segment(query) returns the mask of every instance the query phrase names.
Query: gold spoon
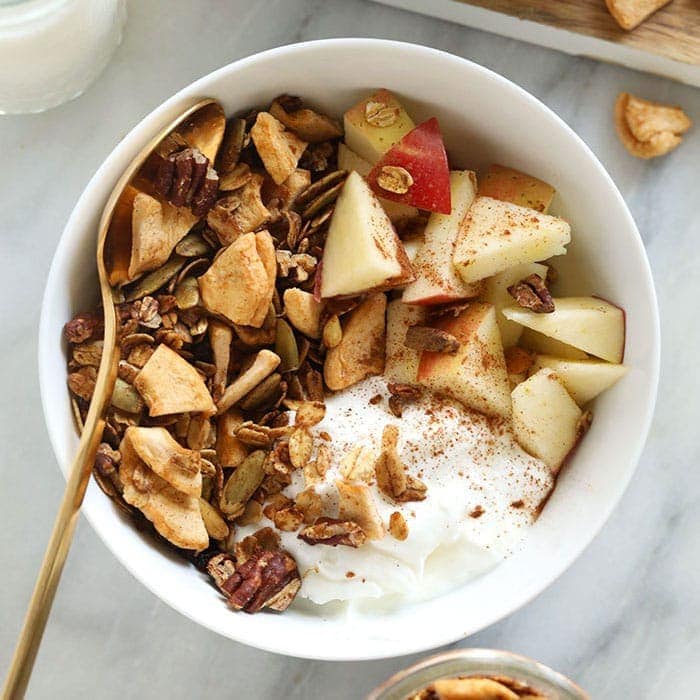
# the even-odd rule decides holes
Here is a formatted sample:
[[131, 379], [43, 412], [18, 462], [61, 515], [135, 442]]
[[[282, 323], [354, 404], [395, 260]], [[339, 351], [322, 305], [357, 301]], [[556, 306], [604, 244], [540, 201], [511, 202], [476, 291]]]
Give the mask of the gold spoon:
[[190, 147], [197, 147], [213, 163], [224, 133], [225, 118], [222, 106], [211, 98], [194, 102], [154, 136], [132, 161], [115, 186], [104, 208], [99, 226], [97, 245], [97, 264], [102, 304], [104, 309], [104, 337], [103, 352], [92, 399], [59, 510], [54, 525], [2, 693], [3, 700], [15, 700], [24, 696], [69, 548], [104, 427], [106, 411], [109, 405], [117, 373], [119, 357], [116, 346], [116, 313], [112, 286], [127, 281], [126, 271], [131, 253], [131, 203], [134, 195], [129, 196], [127, 186], [132, 183], [146, 187], [152, 168], [151, 157], [162, 140], [175, 131]]

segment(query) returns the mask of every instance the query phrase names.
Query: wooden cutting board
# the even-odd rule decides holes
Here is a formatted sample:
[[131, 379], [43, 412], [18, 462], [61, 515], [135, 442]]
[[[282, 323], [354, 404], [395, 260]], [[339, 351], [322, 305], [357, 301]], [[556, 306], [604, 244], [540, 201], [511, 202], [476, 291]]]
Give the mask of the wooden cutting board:
[[700, 0], [674, 0], [649, 18], [646, 22], [630, 32], [621, 29], [607, 11], [604, 0], [376, 0], [382, 3], [458, 22], [473, 27], [580, 55], [585, 55], [670, 77], [700, 87]]

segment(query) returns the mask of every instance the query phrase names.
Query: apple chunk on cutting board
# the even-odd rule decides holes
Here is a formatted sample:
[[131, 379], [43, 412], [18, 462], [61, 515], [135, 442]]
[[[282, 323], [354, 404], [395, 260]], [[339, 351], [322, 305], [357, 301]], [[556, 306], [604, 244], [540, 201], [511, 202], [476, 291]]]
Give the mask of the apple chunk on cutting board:
[[544, 462], [554, 474], [558, 472], [566, 458], [579, 440], [582, 433], [581, 424], [582, 412], [553, 371], [545, 367], [516, 387], [512, 393], [513, 427], [517, 441], [528, 453]]
[[479, 194], [503, 201], [506, 201], [544, 213], [547, 212], [555, 193], [555, 189], [547, 183], [523, 172], [493, 163], [479, 182]]
[[435, 327], [452, 335], [461, 343], [455, 354], [422, 351], [418, 371], [418, 381], [433, 391], [450, 396], [470, 408], [490, 416], [509, 418], [511, 414], [510, 385], [494, 307], [490, 304], [472, 303], [456, 317], [449, 315], [439, 321]]
[[411, 118], [396, 97], [387, 89], [381, 89], [372, 95], [360, 101], [344, 114], [344, 122], [345, 140], [349, 148], [362, 158], [372, 164], [376, 163], [384, 153], [416, 126]]
[[592, 360], [571, 360], [542, 355], [537, 355], [531, 369], [532, 374], [543, 368], [548, 368], [554, 371], [568, 392], [578, 405], [582, 406], [613, 385], [627, 373], [628, 368], [622, 365]]
[[414, 277], [408, 256], [385, 211], [366, 183], [357, 172], [350, 172], [337, 200], [327, 235], [322, 262], [321, 296], [325, 298], [363, 293], [372, 290], [382, 290], [409, 283]]
[[523, 308], [515, 306], [503, 309], [505, 317], [522, 325], [595, 356], [613, 363], [622, 363], [625, 341], [625, 315], [622, 309], [604, 300], [593, 297], [567, 297], [554, 299], [555, 311], [547, 314], [537, 314]]
[[566, 252], [565, 246], [570, 242], [570, 226], [564, 220], [507, 202], [503, 202], [490, 197], [478, 196], [464, 219], [456, 244], [453, 262], [464, 282], [469, 284], [491, 276], [516, 265], [541, 261]]
[[423, 240], [413, 260], [413, 268], [417, 279], [405, 289], [402, 297], [403, 303], [427, 305], [453, 302], [475, 297], [481, 290], [480, 284], [465, 284], [454, 269], [452, 261], [456, 239], [462, 222], [476, 195], [476, 178], [472, 171], [452, 171], [450, 175], [452, 210], [450, 214], [432, 213], [424, 231]]

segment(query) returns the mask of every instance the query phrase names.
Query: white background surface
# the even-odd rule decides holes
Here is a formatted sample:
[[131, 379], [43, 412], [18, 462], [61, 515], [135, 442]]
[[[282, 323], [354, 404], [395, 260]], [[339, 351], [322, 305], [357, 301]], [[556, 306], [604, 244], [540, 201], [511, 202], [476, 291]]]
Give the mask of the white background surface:
[[[6, 669], [63, 485], [45, 435], [36, 379], [36, 333], [43, 283], [59, 234], [78, 195], [100, 162], [134, 123], [177, 89], [214, 68], [264, 48], [312, 38], [364, 35], [400, 39], [433, 46], [470, 58], [514, 80], [548, 104], [579, 132], [607, 167], [629, 203], [647, 246], [659, 293], [664, 350], [659, 404], [650, 439], [637, 475], [613, 518], [579, 561], [545, 593], [520, 612], [462, 643], [466, 646], [492, 646], [529, 654], [575, 678], [597, 698], [660, 696], [694, 697], [700, 678], [700, 562], [696, 423], [700, 379], [696, 368], [700, 334], [695, 308], [700, 294], [697, 248], [700, 230], [696, 215], [700, 137], [692, 131], [678, 151], [654, 163], [632, 160], [617, 141], [611, 124], [611, 105], [620, 89], [679, 104], [700, 121], [700, 92], [661, 79], [557, 53], [358, 0], [160, 1], [131, 2], [124, 43], [99, 81], [80, 99], [43, 115], [0, 118], [0, 255], [3, 262], [0, 422], [0, 523], [0, 674]], [[80, 524], [33, 677], [28, 697], [142, 697], [357, 698], [412, 659], [346, 664], [297, 661], [249, 649], [199, 628], [158, 601], [121, 568], [85, 523]]]

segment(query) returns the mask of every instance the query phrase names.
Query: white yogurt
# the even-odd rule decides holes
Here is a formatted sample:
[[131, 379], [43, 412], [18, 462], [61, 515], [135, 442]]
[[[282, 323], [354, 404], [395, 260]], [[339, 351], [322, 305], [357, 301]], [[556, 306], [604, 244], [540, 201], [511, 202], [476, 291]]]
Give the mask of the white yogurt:
[[[364, 608], [370, 603], [387, 605], [433, 597], [489, 570], [520, 546], [539, 506], [554, 485], [547, 466], [526, 454], [516, 443], [507, 429], [449, 400], [428, 396], [406, 407], [400, 420], [388, 412], [386, 382], [380, 377], [367, 380], [327, 400], [327, 415], [316, 431], [330, 433], [334, 464], [317, 490], [333, 503], [340, 459], [359, 443], [373, 447], [378, 452], [384, 426], [390, 422], [400, 427], [399, 452], [410, 473], [422, 479], [428, 488], [425, 501], [394, 504], [372, 485], [378, 508], [386, 524], [392, 511], [401, 511], [407, 522], [410, 536], [404, 541], [397, 541], [389, 534], [355, 549], [345, 546], [309, 545], [298, 539], [296, 533], [281, 533], [283, 546], [295, 557], [304, 582], [299, 595], [317, 606], [337, 601]], [[302, 473], [296, 472], [293, 484], [284, 492], [292, 497], [305, 486]], [[240, 530], [240, 537], [249, 534], [261, 524]], [[371, 397], [382, 395], [380, 403], [370, 403]]]
[[62, 103], [80, 94], [102, 71], [119, 42], [126, 15], [124, 0], [0, 0], [0, 113], [21, 113], [41, 111]]

